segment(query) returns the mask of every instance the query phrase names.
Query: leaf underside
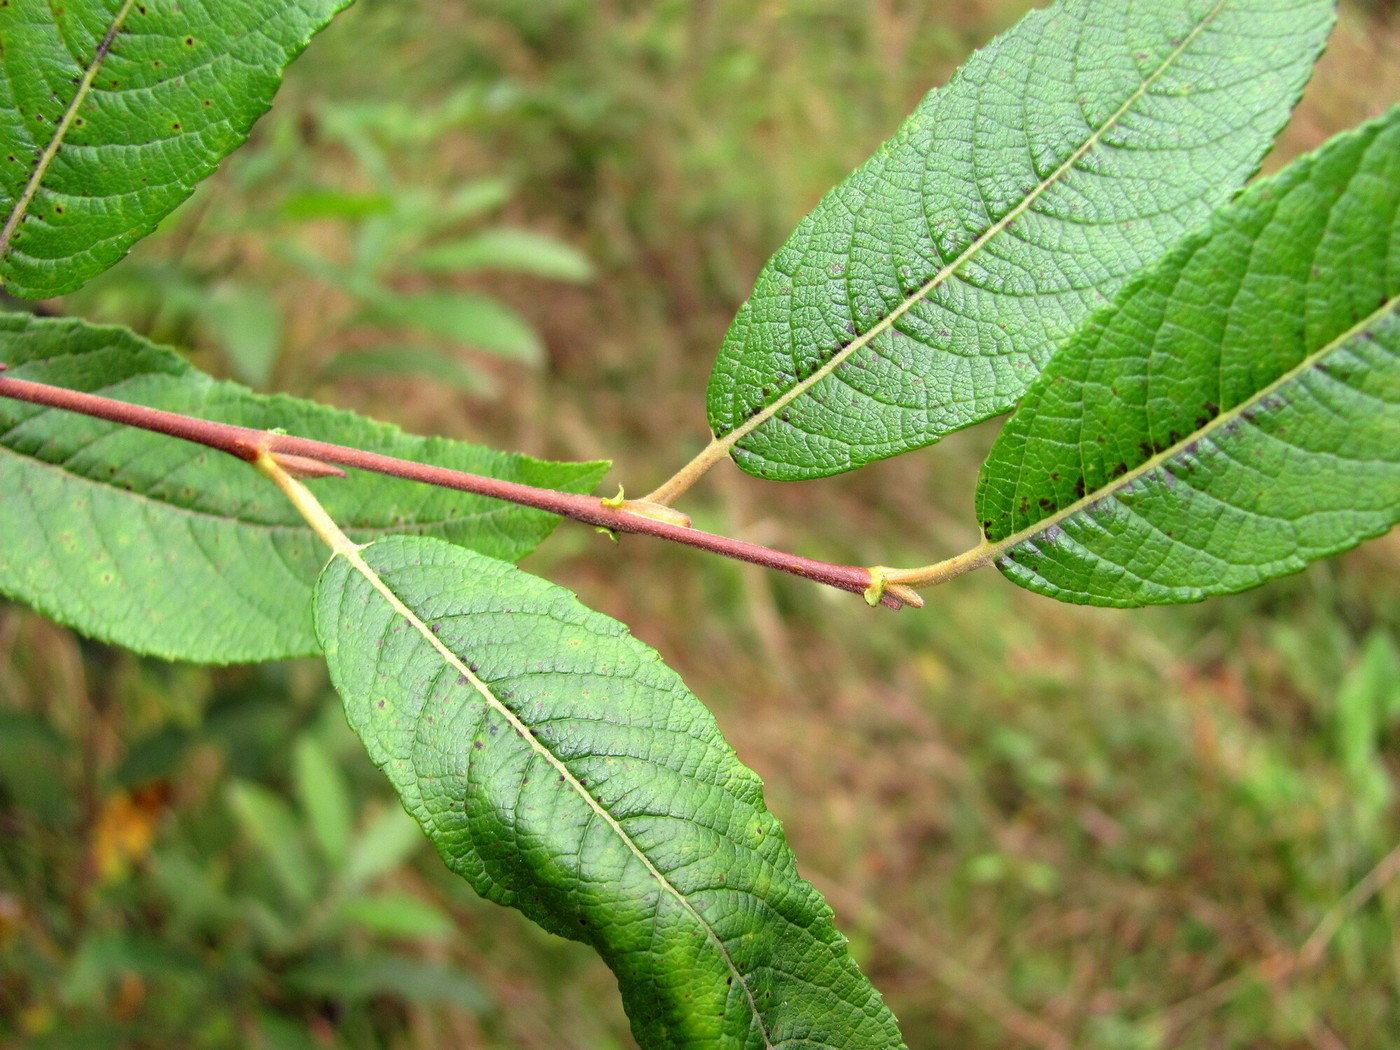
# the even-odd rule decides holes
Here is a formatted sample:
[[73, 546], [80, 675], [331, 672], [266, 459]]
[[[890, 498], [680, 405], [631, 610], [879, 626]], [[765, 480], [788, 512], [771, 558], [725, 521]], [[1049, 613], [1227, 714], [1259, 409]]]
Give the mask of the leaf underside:
[[788, 480], [825, 476], [920, 447], [1011, 407], [1057, 347], [1132, 274], [1155, 261], [1249, 178], [1302, 89], [1336, 13], [1330, 0], [1063, 0], [1025, 19], [976, 55], [942, 88], [930, 93], [894, 137], [820, 203], [766, 266], [724, 340], [708, 389], [710, 427], [743, 470], [759, 476]]
[[1258, 182], [1128, 290], [1055, 358], [1004, 429], [985, 464], [976, 502], [986, 537], [994, 543], [1024, 535], [997, 562], [1002, 571], [1021, 585], [1065, 600], [1122, 606], [1189, 601], [1245, 589], [1380, 534], [1400, 520], [1400, 108]]
[[[311, 616], [311, 589], [325, 561], [325, 548], [276, 488], [239, 460], [188, 442], [16, 401], [0, 401], [0, 591], [94, 637], [165, 658], [220, 663], [269, 659], [317, 652]], [[587, 492], [603, 473], [603, 465], [546, 463], [443, 439], [417, 437], [342, 411], [283, 396], [267, 397], [199, 373], [174, 353], [121, 329], [0, 314], [0, 360], [11, 366], [6, 374], [256, 429], [281, 427], [294, 434], [554, 489]], [[556, 517], [488, 499], [353, 470], [348, 476], [309, 483], [350, 536], [363, 543], [396, 531], [423, 532], [509, 560], [521, 558], [548, 534]]]
[[124, 256], [246, 137], [254, 121], [268, 108], [286, 67], [347, 0], [140, 0], [71, 0], [59, 6], [44, 0], [11, 0], [0, 6], [0, 285], [16, 297], [38, 299], [71, 291]]
[[638, 1043], [648, 1050], [712, 1050], [750, 1048], [889, 1050], [903, 1046], [894, 1019], [850, 959], [820, 895], [798, 876], [780, 824], [764, 807], [760, 779], [740, 764], [707, 711], [660, 658], [617, 622], [581, 606], [571, 593], [496, 560], [433, 540], [395, 536], [359, 551], [360, 565], [336, 556], [317, 585], [316, 623], [334, 681], [356, 731], [449, 865], [486, 898], [516, 908], [549, 931], [592, 945], [616, 973]]

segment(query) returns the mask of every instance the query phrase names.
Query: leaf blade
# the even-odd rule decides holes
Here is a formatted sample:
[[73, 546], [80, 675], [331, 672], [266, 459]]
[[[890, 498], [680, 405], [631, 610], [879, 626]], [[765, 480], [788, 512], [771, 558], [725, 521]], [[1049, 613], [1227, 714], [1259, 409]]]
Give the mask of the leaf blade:
[[[997, 566], [1016, 583], [1065, 600], [1124, 606], [1191, 601], [1246, 589], [1380, 534], [1400, 520], [1400, 271], [1400, 115], [1399, 109], [1329, 143], [1252, 188], [1133, 285], [1049, 366], [995, 444], [979, 481], [977, 509], [988, 539], [1005, 547]], [[1064, 421], [1079, 413], [1087, 440], [1070, 441]]]
[[617, 973], [638, 1042], [647, 1049], [757, 1046], [879, 1048], [902, 1046], [891, 1015], [851, 962], [819, 896], [798, 877], [779, 825], [763, 807], [760, 782], [720, 739], [712, 718], [657, 657], [614, 621], [585, 609], [568, 592], [499, 562], [433, 541], [395, 537], [362, 550], [363, 566], [342, 555], [332, 560], [318, 586], [317, 623], [329, 665], [352, 725], [449, 864], [487, 898], [517, 908], [549, 931], [591, 944]]
[[[974, 57], [945, 87], [930, 93], [892, 139], [818, 205], [764, 269], [726, 337], [711, 377], [707, 406], [716, 446], [750, 474], [785, 480], [821, 477], [916, 448], [1008, 408], [1064, 339], [1134, 271], [1152, 262], [1250, 174], [1300, 91], [1332, 20], [1332, 4], [1310, 0], [1286, 10], [1249, 0], [1133, 5], [1064, 1], [1033, 14]], [[1082, 47], [1095, 57], [1080, 67], [1066, 57]], [[1025, 87], [1025, 99], [1007, 92], [1005, 82]], [[1207, 120], [1194, 94], [1211, 98]]]
[[234, 5], [191, 0], [176, 5], [125, 0], [80, 0], [57, 7], [33, 0], [15, 0], [0, 15], [0, 213], [0, 284], [17, 297], [37, 299], [69, 292], [117, 261], [245, 139], [252, 124], [269, 106], [284, 68], [348, 0], [246, 0]]
[[[87, 634], [151, 655], [203, 662], [236, 662], [315, 653], [317, 646], [310, 616], [311, 588], [325, 560], [321, 544], [276, 490], [241, 462], [193, 444], [6, 399], [0, 401], [0, 591]], [[283, 427], [294, 433], [540, 486], [587, 492], [601, 474], [601, 465], [552, 464], [443, 439], [418, 437], [335, 409], [283, 396], [263, 396], [199, 373], [177, 355], [121, 329], [0, 314], [0, 359], [10, 366], [8, 374], [252, 428]], [[494, 501], [361, 472], [310, 484], [360, 543], [398, 530], [425, 531], [514, 561], [543, 540], [558, 519]]]

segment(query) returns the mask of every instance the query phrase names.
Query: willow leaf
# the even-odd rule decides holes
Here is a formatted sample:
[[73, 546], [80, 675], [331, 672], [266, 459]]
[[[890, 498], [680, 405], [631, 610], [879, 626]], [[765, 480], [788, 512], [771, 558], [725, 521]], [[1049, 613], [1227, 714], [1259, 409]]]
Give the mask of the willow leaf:
[[1023, 586], [1067, 600], [1112, 605], [1182, 602], [1242, 590], [1382, 533], [1400, 520], [1400, 108], [1256, 184], [1121, 296], [1085, 333], [1057, 355], [998, 439], [983, 470], [977, 502], [987, 539], [999, 545], [1001, 571]]
[[15, 297], [43, 298], [71, 291], [124, 256], [246, 137], [253, 122], [268, 108], [285, 68], [347, 0], [70, 0], [60, 5], [44, 0], [9, 0], [0, 6], [0, 284]]
[[823, 900], [797, 873], [779, 822], [764, 808], [760, 780], [737, 761], [708, 712], [659, 658], [617, 622], [585, 608], [567, 591], [492, 559], [433, 540], [397, 536], [332, 560], [317, 587], [316, 626], [351, 723], [450, 867], [488, 899], [517, 908], [545, 929], [592, 945], [616, 973], [637, 1041], [645, 1050], [739, 1050], [743, 1048], [890, 1050], [903, 1046], [891, 1014], [851, 961]]
[[[311, 590], [325, 560], [321, 544], [277, 490], [239, 460], [183, 441], [17, 401], [0, 398], [0, 591], [90, 635], [156, 656], [204, 662], [250, 661], [317, 652], [311, 614]], [[0, 314], [0, 361], [9, 364], [8, 375], [102, 394], [126, 401], [255, 428], [282, 427], [295, 434], [546, 487], [586, 492], [602, 474], [602, 465], [545, 463], [448, 440], [412, 436], [362, 417], [284, 396], [266, 397], [199, 373], [177, 355], [121, 329]], [[507, 559], [519, 559], [548, 534], [556, 518], [488, 499], [353, 471], [349, 477], [310, 483], [352, 536], [364, 543], [399, 529], [427, 533]]]
[[971, 59], [945, 87], [929, 94], [893, 138], [819, 204], [766, 266], [724, 340], [709, 386], [707, 411], [716, 438], [705, 457], [728, 451], [749, 474], [787, 480], [830, 475], [922, 446], [1012, 406], [1057, 347], [1132, 274], [1152, 263], [1248, 179], [1296, 100], [1334, 17], [1332, 0], [1062, 0], [1028, 17]]

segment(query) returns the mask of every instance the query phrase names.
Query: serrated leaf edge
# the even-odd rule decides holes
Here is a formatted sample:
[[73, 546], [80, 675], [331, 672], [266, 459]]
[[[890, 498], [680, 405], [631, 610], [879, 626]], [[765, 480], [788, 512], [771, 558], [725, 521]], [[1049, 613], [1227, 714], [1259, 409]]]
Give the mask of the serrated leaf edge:
[[1313, 368], [1323, 359], [1355, 338], [1362, 337], [1371, 326], [1390, 314], [1400, 314], [1400, 294], [1386, 300], [1375, 310], [1301, 360], [1298, 364], [1245, 400], [1222, 412], [1207, 424], [1104, 485], [1087, 493], [1083, 497], [1030, 526], [1001, 540], [984, 542], [978, 564], [998, 562], [1013, 548], [1050, 530], [1094, 504], [1129, 486], [1133, 482], [1170, 461], [1213, 433], [1226, 429], [1251, 410], [1267, 406], [1268, 400], [1290, 382]]
[[1061, 165], [1043, 179], [1005, 215], [986, 230], [955, 259], [946, 265], [871, 327], [834, 355], [815, 372], [733, 429], [714, 439], [702, 455], [711, 460], [723, 457], [745, 437], [833, 372], [876, 337], [891, 328], [896, 321], [954, 275], [963, 264], [974, 258], [989, 241], [1002, 232], [1043, 194], [1059, 182], [1145, 94], [1149, 87], [1166, 73], [1223, 9], [1228, 0], [1217, 0], [1215, 5], [1127, 98]]
[[95, 51], [92, 59], [79, 82], [73, 98], [42, 153], [31, 175], [0, 232], [0, 260], [8, 253], [15, 232], [28, 213], [28, 209], [41, 186], [44, 178], [79, 110], [91, 91], [92, 85], [114, 41], [136, 0], [124, 0]]
[[747, 979], [734, 962], [722, 940], [676, 886], [657, 868], [617, 821], [579, 781], [565, 763], [539, 741], [520, 718], [498, 698], [478, 676], [432, 632], [431, 628], [400, 599], [360, 554], [360, 548], [347, 541], [334, 543], [335, 556], [343, 557], [428, 644], [441, 656], [443, 660], [477, 691], [490, 709], [506, 720], [517, 736], [550, 765], [569, 788], [574, 791], [597, 816], [606, 823], [662, 889], [670, 895], [704, 932], [744, 993], [765, 1050], [776, 1050]]

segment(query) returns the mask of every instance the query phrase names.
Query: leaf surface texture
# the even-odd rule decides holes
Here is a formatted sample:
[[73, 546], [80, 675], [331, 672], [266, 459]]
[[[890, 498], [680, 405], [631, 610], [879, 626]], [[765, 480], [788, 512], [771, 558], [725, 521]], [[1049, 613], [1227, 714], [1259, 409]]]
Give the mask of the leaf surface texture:
[[9, 0], [0, 7], [0, 284], [16, 297], [38, 299], [69, 292], [120, 259], [245, 139], [252, 124], [269, 106], [285, 68], [346, 0], [69, 0]]
[[903, 1046], [893, 1017], [853, 964], [823, 900], [797, 873], [780, 824], [764, 807], [760, 779], [737, 761], [708, 712], [654, 652], [630, 636], [625, 626], [581, 606], [571, 593], [494, 559], [429, 539], [396, 536], [331, 562], [318, 585], [315, 622], [351, 724], [450, 866], [486, 898], [517, 908], [545, 929], [592, 945], [616, 973], [637, 1041], [646, 1050], [739, 1050], [745, 1048], [892, 1050]]
[[[174, 659], [220, 663], [269, 659], [317, 652], [311, 617], [311, 588], [325, 561], [324, 547], [278, 490], [240, 460], [185, 441], [8, 399], [0, 401], [0, 591], [90, 635], [142, 652]], [[0, 314], [0, 355], [11, 375], [222, 422], [261, 429], [281, 427], [293, 434], [544, 487], [587, 492], [602, 474], [603, 465], [547, 463], [444, 439], [417, 437], [355, 415], [286, 396], [263, 396], [199, 373], [174, 353], [121, 329]], [[354, 470], [348, 476], [309, 483], [332, 514], [359, 543], [401, 530], [431, 534], [506, 559], [520, 559], [545, 537], [557, 518], [490, 499]]]
[[1255, 185], [1126, 292], [1050, 364], [995, 443], [978, 486], [978, 513], [988, 540], [1011, 543], [997, 564], [1008, 577], [1034, 590], [1071, 601], [1113, 605], [1183, 602], [1248, 588], [1386, 531], [1400, 516], [1400, 114], [1398, 108]]
[[1154, 262], [1249, 178], [1300, 93], [1335, 15], [1330, 0], [1062, 0], [1028, 17], [976, 55], [945, 86], [930, 93], [890, 141], [820, 202], [763, 270], [722, 345], [708, 391], [709, 425], [742, 469], [754, 475], [787, 480], [826, 476], [919, 447], [1010, 408], [1058, 346], [1134, 272]]

